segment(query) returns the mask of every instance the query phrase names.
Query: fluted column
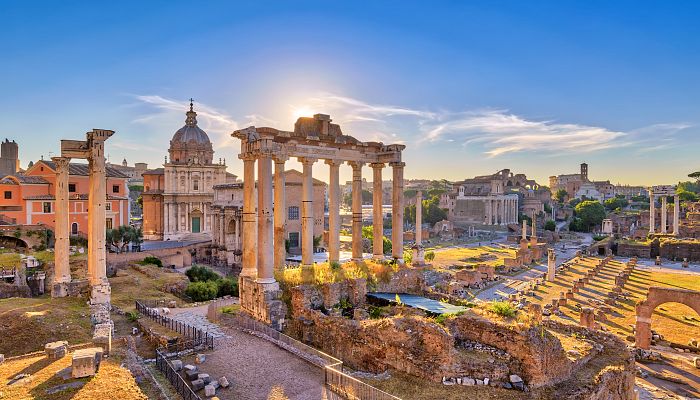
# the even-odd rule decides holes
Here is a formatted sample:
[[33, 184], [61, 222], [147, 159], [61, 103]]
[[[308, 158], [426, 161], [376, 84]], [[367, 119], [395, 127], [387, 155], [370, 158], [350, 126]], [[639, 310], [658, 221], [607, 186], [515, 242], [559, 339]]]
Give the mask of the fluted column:
[[52, 292], [52, 297], [63, 297], [67, 295], [66, 290], [60, 285], [71, 281], [69, 261], [69, 243], [70, 227], [68, 190], [69, 168], [70, 157], [51, 157], [56, 166], [55, 210], [55, 248], [54, 289]]
[[403, 175], [405, 163], [401, 162], [393, 162], [389, 164], [392, 168], [393, 177], [392, 186], [392, 256], [400, 262], [403, 262], [403, 223], [404, 213], [403, 196], [404, 186]]
[[339, 238], [340, 234], [340, 216], [339, 218], [340, 200], [339, 169], [340, 163], [334, 160], [327, 160], [325, 161], [329, 166], [330, 171], [329, 178], [329, 244], [328, 242], [329, 258], [329, 262], [339, 262], [339, 256], [340, 242]]
[[675, 235], [679, 235], [679, 219], [680, 209], [679, 196], [676, 194], [674, 197], [674, 205], [673, 226], [673, 234]]
[[241, 276], [253, 277], [257, 277], [257, 252], [256, 248], [257, 234], [257, 216], [255, 210], [255, 166], [255, 157], [251, 155], [242, 156], [244, 167], [244, 196], [242, 216], [242, 220], [243, 228], [241, 233], [243, 242], [242, 251], [242, 267]]
[[258, 159], [258, 237], [257, 250], [258, 254], [257, 273], [257, 282], [265, 284], [270, 284], [275, 282], [274, 275], [274, 256], [273, 211], [272, 206], [273, 202], [272, 187], [272, 162], [271, 155], [267, 153], [262, 153]]
[[285, 167], [286, 157], [275, 157], [275, 164], [274, 189], [274, 269], [283, 269], [285, 265], [286, 255], [285, 243], [286, 221], [286, 190]]
[[661, 213], [661, 233], [666, 235], [667, 231], [667, 196], [665, 195], [661, 197], [662, 206]]
[[358, 261], [362, 260], [362, 180], [361, 169], [364, 163], [358, 162], [349, 162], [349, 164], [352, 168], [352, 258], [354, 261]]
[[370, 164], [373, 170], [373, 254], [375, 258], [383, 258], [384, 254], [383, 245], [383, 211], [382, 206], [383, 204], [382, 182], [382, 170], [386, 165], [383, 163], [374, 163]]
[[[222, 208], [219, 215], [219, 233], [218, 231], [219, 239], [219, 244], [225, 246], [226, 244], [226, 237], [225, 233], [226, 231], [225, 214], [225, 210]], [[233, 250], [228, 248], [227, 248], [227, 250]]]
[[650, 222], [649, 233], [653, 234], [654, 232], [655, 234], [655, 197], [651, 189], [650, 192]]
[[106, 274], [106, 249], [105, 245], [106, 223], [105, 205], [106, 201], [106, 161], [104, 153], [104, 142], [115, 132], [103, 130], [94, 130], [87, 134], [88, 139], [89, 153], [88, 159], [89, 167], [88, 223], [88, 277], [92, 289], [91, 302], [97, 304], [109, 304], [111, 297], [111, 292]]
[[316, 159], [310, 158], [300, 158], [299, 160], [302, 164], [303, 168], [302, 187], [302, 236], [301, 240], [302, 244], [302, 264], [308, 266], [313, 265], [313, 229], [314, 225], [313, 204], [313, 186], [312, 167]]

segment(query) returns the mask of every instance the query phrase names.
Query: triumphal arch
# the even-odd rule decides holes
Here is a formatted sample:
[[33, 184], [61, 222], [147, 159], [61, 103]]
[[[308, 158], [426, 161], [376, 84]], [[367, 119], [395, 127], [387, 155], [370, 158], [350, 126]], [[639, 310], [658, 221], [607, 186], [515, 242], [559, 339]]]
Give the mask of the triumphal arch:
[[[324, 216], [313, 214], [313, 185], [312, 166], [321, 159], [330, 170], [329, 195], [329, 262], [338, 262], [340, 245], [340, 192], [339, 167], [346, 162], [352, 169], [352, 260], [362, 260], [362, 210], [361, 206], [362, 178], [362, 166], [369, 165], [373, 171], [373, 222], [374, 230], [373, 253], [376, 258], [383, 258], [382, 171], [388, 164], [392, 169], [392, 257], [403, 262], [403, 182], [404, 164], [401, 157], [405, 146], [400, 144], [385, 145], [379, 142], [363, 142], [342, 133], [340, 126], [332, 123], [330, 115], [316, 114], [311, 118], [305, 117], [297, 119], [293, 132], [264, 127], [251, 127], [233, 132], [232, 136], [241, 140], [240, 158], [244, 164], [244, 198], [242, 214], [242, 269], [239, 285], [242, 308], [256, 318], [280, 329], [284, 320], [285, 306], [279, 299], [279, 286], [274, 277], [274, 270], [284, 268], [286, 252], [284, 239], [286, 211], [284, 190], [272, 190], [285, 187], [285, 162], [291, 158], [297, 158], [303, 167], [301, 219], [302, 223], [301, 243], [302, 253], [302, 271], [313, 265], [313, 221]], [[258, 177], [257, 187], [255, 183], [255, 165], [257, 161]], [[257, 196], [257, 211], [254, 202]]]

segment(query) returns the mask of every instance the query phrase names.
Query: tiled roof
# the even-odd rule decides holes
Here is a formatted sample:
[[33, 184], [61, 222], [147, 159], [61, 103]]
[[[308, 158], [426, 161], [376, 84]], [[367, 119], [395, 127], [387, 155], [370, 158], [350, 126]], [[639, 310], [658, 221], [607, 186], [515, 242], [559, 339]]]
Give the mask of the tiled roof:
[[[47, 194], [45, 195], [39, 195], [27, 196], [23, 198], [26, 200], [56, 200], [54, 195]], [[74, 194], [69, 196], [69, 200], [88, 200], [88, 194]], [[107, 195], [107, 200], [127, 200], [126, 197], [115, 196], [111, 195]]]
[[22, 184], [46, 184], [50, 183], [42, 177], [38, 176], [29, 176], [21, 174], [14, 175], [7, 175], [2, 179], [1, 183], [8, 184], [16, 184], [10, 177], [14, 177]]
[[[69, 175], [89, 176], [89, 165], [80, 163], [69, 163]], [[124, 174], [120, 171], [115, 168], [110, 166], [106, 166], [105, 169], [107, 177], [118, 178], [130, 178]], [[37, 163], [43, 163], [55, 171], [56, 167], [54, 161], [41, 160]]]
[[150, 169], [145, 171], [142, 175], [164, 175], [164, 168], [159, 168], [155, 169]]

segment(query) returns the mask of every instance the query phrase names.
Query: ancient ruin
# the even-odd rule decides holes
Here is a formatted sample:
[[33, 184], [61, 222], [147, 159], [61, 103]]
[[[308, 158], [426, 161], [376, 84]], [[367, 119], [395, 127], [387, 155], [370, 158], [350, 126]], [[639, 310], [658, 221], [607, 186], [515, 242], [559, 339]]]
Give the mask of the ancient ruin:
[[[233, 132], [232, 136], [241, 140], [241, 149], [239, 157], [244, 163], [244, 195], [242, 221], [243, 251], [240, 287], [242, 308], [258, 319], [280, 328], [284, 321], [284, 306], [278, 299], [279, 287], [274, 277], [276, 247], [284, 249], [284, 243], [274, 232], [284, 220], [283, 216], [274, 219], [274, 214], [284, 213], [284, 199], [279, 195], [273, 211], [272, 186], [273, 182], [272, 161], [276, 163], [275, 180], [280, 188], [285, 161], [294, 156], [303, 164], [303, 200], [301, 213], [302, 223], [302, 266], [307, 268], [313, 264], [313, 226], [315, 218], [312, 205], [312, 165], [321, 158], [329, 165], [331, 174], [329, 192], [329, 262], [339, 262], [339, 166], [346, 162], [353, 168], [353, 188], [352, 259], [362, 260], [361, 219], [361, 172], [363, 164], [370, 164], [375, 171], [374, 178], [381, 178], [381, 169], [388, 163], [393, 169], [393, 203], [392, 257], [402, 263], [403, 231], [403, 217], [403, 172], [404, 164], [400, 158], [404, 145], [386, 145], [376, 142], [361, 142], [354, 138], [343, 134], [339, 126], [331, 123], [329, 115], [317, 114], [312, 118], [299, 118], [293, 131], [283, 131], [272, 128], [259, 128], [251, 127]], [[381, 198], [375, 197], [374, 207], [381, 209]], [[258, 181], [255, 187], [254, 170], [257, 161]], [[384, 224], [381, 219], [373, 221], [376, 228]], [[253, 203], [257, 191], [257, 215]], [[375, 247], [381, 247], [381, 241], [375, 241]], [[375, 218], [381, 217], [381, 212], [375, 212]], [[375, 248], [374, 253], [384, 254]]]
[[652, 338], [651, 329], [651, 316], [655, 308], [662, 304], [669, 302], [675, 302], [684, 304], [692, 308], [700, 316], [700, 291], [696, 291], [680, 289], [660, 287], [650, 287], [648, 291], [646, 299], [636, 305], [636, 314], [635, 345], [639, 348], [649, 350]]

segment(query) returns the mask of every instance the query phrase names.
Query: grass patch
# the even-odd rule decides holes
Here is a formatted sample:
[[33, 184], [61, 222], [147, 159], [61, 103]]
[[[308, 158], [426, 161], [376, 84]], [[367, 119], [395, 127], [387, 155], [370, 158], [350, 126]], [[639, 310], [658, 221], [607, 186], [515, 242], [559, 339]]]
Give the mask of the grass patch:
[[488, 310], [495, 314], [505, 318], [512, 318], [516, 315], [516, 310], [514, 306], [510, 302], [506, 301], [494, 301], [489, 306]]

